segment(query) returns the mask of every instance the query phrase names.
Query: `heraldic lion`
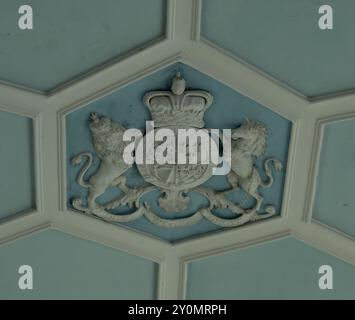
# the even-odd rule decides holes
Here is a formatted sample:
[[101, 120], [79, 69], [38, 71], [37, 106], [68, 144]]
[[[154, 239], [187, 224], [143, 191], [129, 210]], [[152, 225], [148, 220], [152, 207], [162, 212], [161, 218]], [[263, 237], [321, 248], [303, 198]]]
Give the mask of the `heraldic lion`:
[[89, 125], [92, 137], [92, 141], [97, 154], [101, 161], [98, 171], [90, 177], [89, 181], [85, 181], [84, 177], [88, 170], [92, 166], [93, 160], [93, 155], [88, 152], [81, 153], [72, 159], [72, 165], [79, 165], [86, 156], [87, 161], [81, 170], [77, 178], [77, 181], [81, 186], [89, 189], [88, 202], [88, 208], [93, 209], [98, 208], [98, 204], [95, 200], [106, 191], [108, 187], [118, 186], [122, 191], [127, 192], [126, 181], [125, 177], [122, 175], [131, 165], [125, 163], [122, 155], [127, 142], [123, 142], [123, 135], [125, 131], [124, 127], [116, 123], [113, 123], [111, 119], [107, 117], [100, 117], [95, 113], [90, 113], [90, 123]]

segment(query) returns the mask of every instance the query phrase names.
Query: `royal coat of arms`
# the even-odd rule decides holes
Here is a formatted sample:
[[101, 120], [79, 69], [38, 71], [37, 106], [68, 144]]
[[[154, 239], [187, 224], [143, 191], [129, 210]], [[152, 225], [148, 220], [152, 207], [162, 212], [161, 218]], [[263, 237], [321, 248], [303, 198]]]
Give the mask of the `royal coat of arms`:
[[[191, 156], [189, 143], [182, 146], [176, 141], [156, 141], [149, 147], [144, 148], [151, 132], [147, 130], [135, 143], [135, 161], [127, 162], [124, 157], [125, 151], [129, 143], [124, 137], [127, 129], [108, 118], [91, 113], [89, 126], [96, 155], [100, 160], [100, 168], [86, 181], [84, 177], [87, 171], [91, 166], [95, 155], [86, 151], [72, 158], [72, 165], [79, 165], [85, 160], [76, 180], [79, 185], [89, 190], [85, 206], [81, 198], [72, 199], [72, 207], [84, 213], [96, 216], [110, 222], [129, 222], [145, 216], [151, 223], [168, 228], [192, 225], [204, 218], [219, 226], [226, 227], [235, 227], [249, 222], [267, 218], [276, 214], [275, 207], [271, 205], [263, 206], [264, 199], [258, 189], [271, 187], [274, 180], [272, 169], [279, 171], [282, 167], [281, 162], [274, 158], [265, 159], [263, 167], [267, 180], [262, 180], [255, 162], [265, 151], [267, 140], [267, 127], [258, 121], [246, 120], [235, 128], [231, 128], [229, 149], [230, 157], [230, 169], [226, 176], [231, 188], [221, 191], [217, 191], [200, 186], [212, 177], [217, 164], [211, 161], [192, 163], [188, 161]], [[177, 136], [181, 130], [197, 129], [210, 134], [210, 129], [204, 127], [204, 113], [212, 105], [213, 97], [209, 92], [200, 90], [186, 90], [186, 82], [179, 73], [172, 79], [171, 91], [149, 91], [144, 97], [144, 103], [149, 110], [155, 128], [168, 130]], [[209, 204], [200, 208], [188, 217], [163, 218], [153, 211], [150, 204], [141, 200], [142, 196], [155, 190], [159, 190], [161, 194], [158, 200], [159, 206], [167, 212], [179, 212], [189, 207], [188, 193], [192, 191], [197, 192], [208, 199]], [[167, 149], [171, 148], [176, 160], [182, 149], [188, 158], [184, 163], [174, 162], [165, 163], [137, 161], [138, 155], [137, 150], [144, 150], [143, 160], [163, 146]], [[149, 185], [133, 188], [127, 187], [125, 173], [131, 166], [136, 166], [140, 174]], [[109, 187], [116, 187], [122, 190], [122, 195], [106, 204], [100, 204], [96, 201]], [[242, 192], [249, 198], [255, 199], [251, 207], [245, 207], [244, 203], [235, 203], [228, 199], [227, 193]], [[217, 215], [214, 209], [229, 209], [236, 217], [226, 219]], [[109, 211], [126, 205], [136, 209], [132, 212], [125, 214], [115, 214]], [[219, 141], [222, 137], [210, 139], [213, 147], [219, 148]], [[201, 150], [201, 141], [195, 140], [195, 150]], [[197, 151], [197, 158], [201, 152]]]

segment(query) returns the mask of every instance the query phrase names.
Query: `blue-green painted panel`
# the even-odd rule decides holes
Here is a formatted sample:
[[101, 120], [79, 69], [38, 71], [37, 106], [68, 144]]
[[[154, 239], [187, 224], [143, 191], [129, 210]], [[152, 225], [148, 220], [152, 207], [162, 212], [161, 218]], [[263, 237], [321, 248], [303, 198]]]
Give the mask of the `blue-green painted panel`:
[[[190, 264], [188, 269], [187, 294], [187, 299], [355, 299], [355, 268], [346, 263], [292, 238], [285, 239], [276, 241], [197, 261]], [[319, 285], [319, 279], [322, 275], [318, 273], [320, 265], [330, 265], [333, 270], [333, 290], [320, 290]]]
[[[169, 90], [172, 78], [179, 70], [186, 80], [188, 88], [206, 90], [212, 93], [214, 97], [213, 105], [205, 112], [205, 125], [209, 128], [235, 128], [246, 118], [263, 122], [267, 126], [269, 135], [265, 154], [258, 161], [258, 165], [261, 169], [263, 161], [269, 157], [277, 157], [283, 164], [284, 170], [275, 174], [275, 182], [272, 188], [259, 190], [265, 198], [265, 203], [275, 205], [277, 212], [281, 211], [284, 181], [287, 164], [287, 160], [291, 123], [269, 109], [245, 97], [228, 87], [206, 75], [186, 65], [178, 63], [159, 71], [73, 112], [66, 117], [67, 125], [67, 150], [68, 202], [69, 208], [71, 199], [78, 197], [86, 197], [88, 191], [76, 183], [75, 178], [80, 170], [80, 166], [72, 166], [70, 160], [73, 156], [86, 151], [95, 153], [91, 140], [88, 124], [89, 113], [93, 112], [110, 117], [116, 122], [127, 128], [145, 129], [145, 121], [151, 119], [148, 109], [144, 105], [142, 100], [145, 93], [152, 90]], [[212, 231], [220, 228], [205, 219], [192, 226], [172, 229], [157, 227], [144, 218], [138, 221], [127, 223], [127, 225], [171, 241]], [[151, 201], [153, 209], [160, 215], [167, 218], [180, 217], [190, 215], [195, 212], [198, 208], [207, 204], [206, 200], [194, 193], [190, 194], [192, 204], [184, 212], [176, 213], [168, 213], [156, 206], [157, 193], [153, 193], [144, 198]], [[230, 188], [225, 176], [214, 176], [204, 184], [216, 190]], [[126, 174], [129, 186], [137, 186], [144, 182], [138, 173], [136, 168], [132, 168]], [[119, 194], [111, 187], [101, 199], [105, 203]], [[99, 162], [96, 157], [93, 168], [88, 172], [88, 177], [97, 169]], [[223, 212], [219, 212], [226, 217], [234, 217], [234, 214]], [[124, 208], [125, 213], [129, 208]]]
[[1, 179], [0, 186], [0, 219], [21, 211], [35, 207], [35, 192], [34, 169], [33, 138], [33, 128], [32, 119], [20, 116], [6, 112], [0, 111], [0, 175]]
[[[202, 32], [203, 36], [294, 88], [309, 96], [313, 96], [355, 87], [354, 59], [355, 53], [355, 44], [354, 40], [355, 26], [354, 22], [355, 2], [350, 0], [337, 1], [307, 0], [225, 0], [221, 1], [209, 0], [203, 0], [202, 19]], [[318, 26], [318, 20], [320, 16], [318, 12], [319, 7], [325, 4], [332, 6], [334, 15], [334, 30], [321, 30]]]
[[[48, 230], [0, 247], [0, 299], [154, 299], [156, 283], [156, 266], [153, 262], [102, 246], [90, 241], [83, 240], [54, 230]], [[21, 265], [30, 265], [33, 270], [33, 290], [20, 290], [18, 286], [19, 275], [18, 270]]]
[[313, 218], [321, 222], [344, 232], [355, 238], [355, 135], [355, 119], [351, 119], [326, 125], [325, 129], [320, 158], [313, 212]]
[[[49, 90], [93, 68], [133, 49], [140, 49], [148, 42], [165, 34], [166, 0], [161, 0], [74, 0], [47, 1], [37, 0], [2, 0], [0, 6], [0, 79], [44, 91]], [[33, 9], [33, 30], [19, 30], [18, 25], [18, 8], [24, 4], [31, 5]]]

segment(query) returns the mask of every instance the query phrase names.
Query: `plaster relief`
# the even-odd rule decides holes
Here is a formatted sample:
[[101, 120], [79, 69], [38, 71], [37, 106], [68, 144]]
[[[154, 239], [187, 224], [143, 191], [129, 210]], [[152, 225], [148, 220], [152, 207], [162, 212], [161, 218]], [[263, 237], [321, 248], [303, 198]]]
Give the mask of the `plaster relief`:
[[[83, 187], [88, 188], [87, 207], [81, 198], [72, 199], [72, 206], [81, 212], [99, 217], [109, 222], [129, 222], [145, 216], [151, 223], [166, 228], [172, 228], [192, 225], [204, 218], [221, 227], [235, 227], [249, 222], [267, 218], [277, 214], [274, 205], [270, 204], [262, 212], [262, 205], [265, 199], [259, 194], [259, 189], [271, 187], [274, 181], [273, 171], [281, 171], [282, 165], [278, 159], [270, 158], [265, 160], [263, 169], [267, 178], [266, 182], [261, 179], [260, 170], [254, 161], [265, 152], [268, 135], [266, 126], [258, 121], [246, 120], [231, 130], [230, 153], [230, 168], [227, 178], [231, 188], [219, 191], [200, 186], [212, 176], [217, 165], [211, 161], [206, 163], [166, 164], [128, 163], [122, 158], [128, 143], [123, 138], [126, 128], [114, 122], [108, 117], [101, 117], [94, 112], [90, 117], [89, 127], [96, 155], [101, 160], [99, 169], [87, 181], [83, 178], [90, 167], [95, 155], [87, 152], [72, 157], [72, 165], [79, 165], [85, 162], [75, 181]], [[173, 79], [170, 91], [153, 91], [145, 94], [144, 103], [150, 111], [152, 119], [158, 128], [167, 128], [176, 133], [179, 129], [200, 129], [211, 132], [204, 124], [204, 113], [212, 105], [213, 97], [209, 92], [200, 90], [186, 90], [186, 82], [178, 73]], [[192, 215], [183, 217], [162, 218], [152, 210], [150, 203], [141, 200], [142, 196], [158, 189], [161, 194], [157, 204], [167, 212], [180, 212], [189, 206], [188, 192], [194, 191], [208, 199], [208, 205], [201, 207]], [[131, 165], [135, 166], [148, 185], [133, 188], [127, 187], [124, 173]], [[104, 204], [100, 204], [95, 200], [110, 187], [117, 187], [124, 193], [117, 198]], [[239, 193], [242, 189], [246, 200], [253, 197], [255, 204], [249, 207], [245, 207], [245, 201], [238, 204], [228, 199], [228, 193]], [[127, 214], [114, 214], [109, 211], [126, 205], [135, 210]], [[234, 218], [224, 218], [217, 215], [214, 209], [227, 209], [234, 214]], [[161, 144], [155, 143], [152, 148], [147, 148], [145, 152], [154, 152]], [[149, 132], [136, 142], [137, 147], [145, 141]], [[212, 143], [218, 145], [219, 141], [211, 139]], [[178, 152], [178, 146], [174, 144], [174, 151]]]

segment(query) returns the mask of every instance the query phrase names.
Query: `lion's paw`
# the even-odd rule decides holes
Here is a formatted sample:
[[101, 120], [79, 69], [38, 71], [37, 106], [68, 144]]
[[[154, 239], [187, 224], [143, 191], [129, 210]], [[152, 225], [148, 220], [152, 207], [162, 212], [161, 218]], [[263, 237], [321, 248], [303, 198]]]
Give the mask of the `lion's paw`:
[[73, 166], [78, 165], [81, 163], [81, 156], [76, 156], [71, 159], [71, 163]]
[[274, 164], [275, 170], [279, 171], [282, 170], [282, 165], [280, 161], [276, 160], [274, 160]]

